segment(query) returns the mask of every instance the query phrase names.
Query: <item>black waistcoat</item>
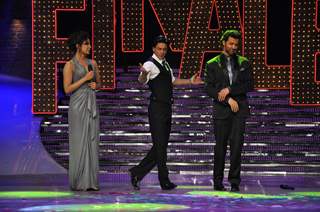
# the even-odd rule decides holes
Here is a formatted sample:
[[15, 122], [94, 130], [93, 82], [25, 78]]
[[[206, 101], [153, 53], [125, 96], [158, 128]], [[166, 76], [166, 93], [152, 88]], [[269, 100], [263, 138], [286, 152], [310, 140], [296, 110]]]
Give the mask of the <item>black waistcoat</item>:
[[155, 64], [160, 71], [160, 72], [154, 79], [150, 80], [149, 80], [148, 84], [151, 91], [151, 93], [150, 100], [153, 101], [165, 103], [172, 104], [173, 100], [172, 95], [173, 90], [171, 72], [166, 70], [161, 64], [154, 59], [154, 58], [151, 57], [147, 60]]

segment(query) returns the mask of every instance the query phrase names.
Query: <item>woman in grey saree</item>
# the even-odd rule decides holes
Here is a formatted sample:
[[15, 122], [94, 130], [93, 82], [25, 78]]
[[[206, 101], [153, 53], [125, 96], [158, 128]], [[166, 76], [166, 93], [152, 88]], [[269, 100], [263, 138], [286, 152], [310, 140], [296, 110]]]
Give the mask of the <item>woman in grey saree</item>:
[[99, 170], [99, 162], [98, 158], [99, 150], [99, 112], [97, 107], [95, 90], [99, 87], [100, 81], [99, 70], [96, 62], [87, 58], [90, 53], [91, 47], [89, 36], [87, 32], [79, 32], [72, 34], [68, 41], [68, 45], [75, 53], [73, 58], [65, 64], [63, 72], [63, 78], [64, 89], [67, 94], [70, 94], [70, 98], [68, 115], [69, 131], [69, 171], [68, 169], [70, 189], [75, 190], [80, 190], [84, 191], [91, 190], [99, 190], [98, 176]]

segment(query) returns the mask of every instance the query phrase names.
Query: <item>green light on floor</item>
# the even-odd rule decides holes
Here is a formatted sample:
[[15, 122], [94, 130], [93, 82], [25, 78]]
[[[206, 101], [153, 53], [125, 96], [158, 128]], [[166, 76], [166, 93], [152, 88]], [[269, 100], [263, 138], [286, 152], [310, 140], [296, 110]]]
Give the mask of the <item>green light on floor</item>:
[[214, 187], [210, 186], [203, 186], [189, 185], [185, 185], [183, 186], [179, 186], [176, 188], [181, 189], [211, 189]]
[[111, 204], [78, 204], [62, 205], [40, 206], [25, 208], [24, 208], [19, 211], [108, 211], [133, 211], [137, 212], [152, 211], [163, 211], [182, 210], [189, 209], [189, 207], [184, 205], [164, 204], [142, 203], [115, 203]]
[[286, 196], [273, 195], [255, 194], [248, 194], [231, 192], [221, 191], [222, 192], [216, 191], [193, 191], [186, 193], [192, 195], [208, 196], [226, 198], [234, 198], [253, 199], [287, 199], [290, 197]]
[[297, 197], [320, 197], [320, 192], [292, 192], [288, 193], [290, 196]]
[[4, 191], [0, 192], [0, 198], [53, 198], [62, 197], [71, 196], [74, 194], [71, 192], [65, 192], [47, 191]]

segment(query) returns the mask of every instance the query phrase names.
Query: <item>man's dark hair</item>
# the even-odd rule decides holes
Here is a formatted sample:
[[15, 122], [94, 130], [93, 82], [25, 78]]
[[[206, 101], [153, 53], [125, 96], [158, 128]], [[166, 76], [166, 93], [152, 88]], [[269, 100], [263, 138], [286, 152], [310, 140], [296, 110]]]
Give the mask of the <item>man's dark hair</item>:
[[158, 35], [160, 36], [155, 37], [152, 44], [152, 47], [157, 47], [155, 46], [159, 43], [164, 43], [168, 45], [169, 45], [169, 43], [166, 37], [162, 35]]
[[74, 52], [78, 51], [77, 50], [77, 49], [76, 45], [78, 44], [80, 45], [85, 41], [89, 39], [90, 41], [90, 37], [88, 33], [84, 31], [80, 31], [73, 33], [69, 38], [67, 42], [68, 47]]
[[234, 39], [239, 39], [240, 41], [241, 37], [241, 33], [237, 30], [233, 30], [234, 29], [230, 30], [226, 30], [222, 35], [220, 39], [221, 44], [223, 41], [227, 41], [229, 37], [236, 38]]

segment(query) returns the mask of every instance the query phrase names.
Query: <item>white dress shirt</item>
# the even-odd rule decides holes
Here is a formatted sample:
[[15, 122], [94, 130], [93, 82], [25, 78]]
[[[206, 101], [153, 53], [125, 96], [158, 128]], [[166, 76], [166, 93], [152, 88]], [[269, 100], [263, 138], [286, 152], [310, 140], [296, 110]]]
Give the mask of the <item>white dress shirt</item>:
[[[160, 72], [160, 71], [156, 65], [152, 62], [150, 61], [148, 61], [143, 64], [144, 69], [148, 72], [147, 79], [147, 81], [143, 84], [147, 84], [149, 80], [151, 80], [158, 76], [158, 75]], [[164, 60], [161, 60], [154, 54], [153, 53], [152, 58], [153, 58], [158, 62], [159, 62], [161, 65]], [[167, 62], [167, 64], [169, 67], [171, 75], [172, 81], [172, 82], [175, 81], [175, 77], [173, 76], [173, 72], [169, 64]]]
[[227, 67], [229, 79], [230, 85], [232, 85], [232, 81], [233, 77], [232, 69], [231, 58], [229, 57], [227, 57]]

